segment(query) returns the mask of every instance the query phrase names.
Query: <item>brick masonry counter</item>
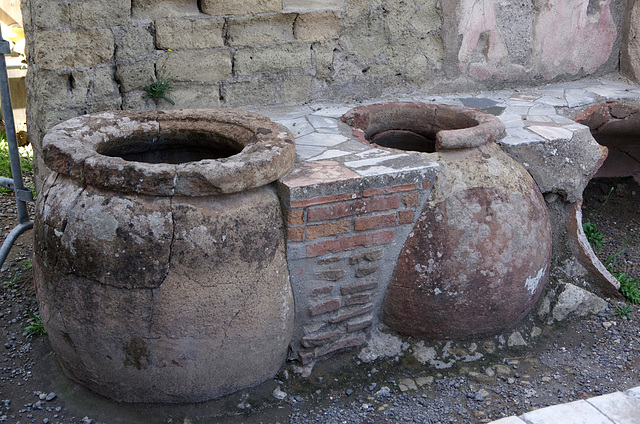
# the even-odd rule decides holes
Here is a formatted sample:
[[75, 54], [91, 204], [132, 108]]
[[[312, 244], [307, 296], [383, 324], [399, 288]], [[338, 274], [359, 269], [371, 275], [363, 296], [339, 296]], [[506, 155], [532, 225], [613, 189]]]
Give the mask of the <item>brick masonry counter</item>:
[[[255, 109], [288, 128], [295, 135], [297, 159], [293, 169], [277, 182], [283, 208], [287, 233], [287, 255], [295, 301], [296, 327], [290, 357], [306, 364], [340, 350], [365, 344], [370, 331], [378, 322], [381, 305], [399, 254], [436, 182], [439, 165], [422, 154], [374, 147], [355, 140], [349, 127], [339, 121], [341, 116], [356, 105], [314, 104], [287, 107], [283, 106]], [[522, 91], [508, 90], [470, 95], [430, 96], [421, 95], [400, 99], [380, 99], [376, 102], [403, 100], [467, 106], [485, 110], [498, 116], [505, 125], [508, 134], [498, 144], [530, 172], [545, 196], [573, 205], [601, 160], [597, 144], [589, 135], [587, 127], [564, 118], [556, 110], [583, 107], [605, 98], [640, 98], [639, 88], [616, 82], [594, 80], [550, 86]]]

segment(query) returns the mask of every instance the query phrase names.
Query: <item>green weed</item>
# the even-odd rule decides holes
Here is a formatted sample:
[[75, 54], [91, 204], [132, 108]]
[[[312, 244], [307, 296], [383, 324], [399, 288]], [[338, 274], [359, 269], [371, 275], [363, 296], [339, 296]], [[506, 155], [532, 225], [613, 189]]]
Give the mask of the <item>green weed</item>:
[[602, 246], [604, 242], [604, 235], [596, 227], [596, 225], [589, 222], [583, 222], [583, 228], [584, 232], [590, 245], [593, 250], [599, 250]]
[[[157, 103], [161, 98], [169, 102], [173, 105], [175, 105], [174, 101], [167, 96], [174, 89], [171, 80], [171, 76], [165, 69], [166, 61], [158, 71], [155, 79], [152, 77], [149, 83], [143, 87], [145, 94], [142, 96], [146, 99], [152, 99]], [[166, 54], [170, 55], [172, 51], [170, 48]]]
[[627, 301], [633, 304], [637, 304], [640, 303], [640, 288], [639, 286], [640, 282], [638, 278], [631, 279], [630, 274], [621, 272], [613, 272], [612, 274], [620, 283], [620, 291], [623, 296], [627, 299]]
[[631, 319], [631, 314], [633, 311], [633, 307], [629, 305], [625, 304], [626, 305], [620, 305], [615, 308], [614, 312], [613, 312], [615, 316], [617, 316], [621, 318]]
[[[6, 134], [4, 131], [0, 131], [0, 176], [8, 177], [12, 177], [8, 143], [6, 139]], [[33, 155], [31, 146], [19, 147], [20, 162], [23, 172], [28, 173], [33, 173]], [[0, 187], [0, 194], [11, 194], [12, 191], [3, 187]]]
[[42, 319], [39, 314], [35, 314], [31, 311], [29, 314], [30, 317], [29, 324], [25, 327], [24, 332], [28, 337], [36, 337], [41, 336], [46, 334], [46, 332]]
[[18, 275], [14, 275], [11, 280], [5, 280], [2, 284], [5, 289], [13, 289], [18, 279]]

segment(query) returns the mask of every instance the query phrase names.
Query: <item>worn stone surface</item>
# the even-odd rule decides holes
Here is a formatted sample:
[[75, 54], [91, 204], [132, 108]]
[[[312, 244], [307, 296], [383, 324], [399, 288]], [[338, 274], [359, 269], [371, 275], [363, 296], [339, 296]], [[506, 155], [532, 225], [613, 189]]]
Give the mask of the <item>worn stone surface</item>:
[[[101, 114], [72, 120], [51, 133], [51, 144], [45, 143], [47, 166], [70, 175], [52, 173], [38, 197], [34, 273], [41, 313], [51, 342], [68, 376], [97, 392], [123, 402], [192, 402], [215, 398], [261, 382], [275, 374], [284, 361], [293, 332], [293, 300], [285, 253], [284, 231], [279, 200], [274, 189], [252, 171], [245, 187], [234, 194], [215, 195], [222, 187], [218, 185], [206, 190], [206, 180], [196, 182], [199, 167], [210, 169], [210, 164], [199, 162], [183, 165], [190, 190], [177, 188], [168, 194], [151, 187], [164, 182], [181, 186], [175, 165], [120, 161], [120, 170], [95, 150], [121, 148], [122, 139], [133, 136], [143, 140], [159, 133], [170, 140], [173, 135], [187, 130], [173, 119], [194, 130], [193, 121], [205, 117], [195, 112], [142, 112], [130, 115]], [[285, 156], [288, 144], [281, 136], [289, 134], [259, 115], [225, 111], [218, 115], [217, 128], [194, 128], [201, 135], [214, 130], [248, 146], [243, 155], [257, 155], [260, 168], [265, 168], [265, 152], [275, 149], [276, 154]], [[128, 178], [149, 180], [151, 185], [127, 192]], [[137, 174], [132, 175], [126, 163], [133, 163]], [[256, 137], [267, 149], [251, 144]], [[72, 142], [73, 137], [83, 138], [77, 145]]]
[[251, 46], [290, 42], [294, 41], [293, 30], [294, 20], [295, 22], [297, 14], [268, 14], [270, 15], [246, 16], [233, 18], [229, 20], [227, 28], [227, 39], [230, 46]]
[[202, 11], [207, 14], [220, 16], [225, 15], [239, 15], [263, 13], [274, 12], [278, 12], [282, 10], [282, 4], [280, 0], [252, 0], [240, 2], [229, 0], [202, 0], [201, 5]]
[[552, 317], [559, 322], [571, 315], [580, 316], [585, 316], [598, 313], [604, 311], [608, 305], [605, 300], [581, 288], [569, 283], [564, 283], [562, 291], [559, 296], [556, 304], [552, 312]]
[[621, 70], [629, 77], [638, 82], [640, 81], [640, 3], [636, 0], [629, 0], [627, 7], [626, 16], [623, 33], [624, 38], [621, 55]]
[[[587, 127], [576, 127], [571, 130], [559, 129], [556, 135], [538, 141], [516, 144], [500, 143], [504, 150], [511, 156], [523, 164], [533, 177], [543, 193], [555, 193], [561, 195], [567, 202], [572, 203], [582, 198], [582, 192], [606, 157], [607, 149], [597, 143]], [[533, 124], [534, 129], [541, 129]]]
[[[113, 56], [115, 49], [113, 32], [109, 29], [82, 29], [80, 30], [42, 31], [35, 34], [33, 45], [33, 62], [43, 69], [57, 69], [89, 67], [108, 62]], [[67, 40], [68, 44], [59, 43], [61, 39]]]
[[[82, 183], [122, 191], [164, 196], [177, 195], [203, 196], [210, 194], [239, 192], [271, 183], [288, 171], [295, 159], [295, 148], [292, 135], [284, 127], [259, 114], [230, 109], [196, 110], [161, 112], [108, 112], [75, 118], [53, 129], [44, 140], [44, 156], [50, 169], [75, 178]], [[118, 156], [130, 151], [141, 151], [135, 142], [142, 142], [130, 136], [143, 138], [145, 145], [149, 137], [160, 137], [167, 142], [165, 148], [185, 150], [203, 148], [202, 143], [215, 155], [217, 151], [226, 153], [218, 160], [207, 160], [204, 166], [187, 158], [184, 162], [168, 162], [161, 158], [126, 160]], [[189, 133], [198, 133], [197, 144], [191, 139], [183, 136]], [[225, 134], [223, 139], [217, 134]]]
[[187, 50], [168, 52], [158, 61], [157, 69], [161, 70], [170, 76], [171, 81], [176, 82], [218, 82], [223, 81], [230, 77], [232, 72], [232, 65], [230, 52], [222, 49], [201, 49], [197, 50]]
[[165, 49], [205, 49], [225, 46], [222, 35], [224, 22], [224, 18], [187, 18], [185, 19], [169, 19], [156, 21], [156, 44], [158, 48]]

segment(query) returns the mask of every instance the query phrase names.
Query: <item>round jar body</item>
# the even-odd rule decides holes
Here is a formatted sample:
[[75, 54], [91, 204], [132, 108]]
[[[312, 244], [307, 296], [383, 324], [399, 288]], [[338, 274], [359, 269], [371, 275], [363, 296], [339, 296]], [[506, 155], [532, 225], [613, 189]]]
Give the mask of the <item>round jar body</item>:
[[531, 176], [493, 142], [475, 148], [437, 152], [436, 160], [440, 165], [437, 183], [414, 228], [402, 249], [383, 305], [384, 323], [403, 334], [439, 339], [452, 339], [496, 333], [514, 325], [530, 311], [541, 293], [548, 278], [552, 248], [550, 222], [544, 199]]
[[280, 203], [272, 182], [286, 173], [296, 159], [293, 138], [285, 128], [260, 115], [231, 109], [165, 111], [119, 111], [79, 116], [56, 126], [42, 139], [45, 164], [54, 171], [45, 182], [36, 203], [34, 278], [42, 320], [53, 348], [68, 376], [104, 396], [126, 402], [194, 402], [212, 399], [260, 383], [276, 374], [285, 360], [293, 333], [294, 307], [286, 260], [284, 228]]
[[207, 400], [259, 383], [275, 374], [284, 361], [293, 331], [293, 300], [289, 282], [279, 201], [272, 186], [265, 186], [242, 193], [194, 198], [184, 197], [163, 198], [120, 193], [89, 187], [83, 189], [66, 176], [55, 175], [48, 179], [37, 204], [35, 278], [40, 309], [49, 339], [66, 373], [73, 379], [101, 394], [120, 401], [137, 402], [187, 402]]
[[354, 136], [364, 142], [425, 155], [439, 164], [436, 183], [415, 225], [402, 248], [382, 305], [382, 320], [389, 327], [405, 335], [442, 339], [453, 339], [497, 333], [514, 325], [528, 313], [541, 293], [548, 278], [552, 248], [550, 223], [545, 202], [535, 181], [521, 165], [506, 154], [495, 142], [505, 134], [504, 124], [493, 115], [466, 107], [408, 102], [398, 102], [357, 107], [346, 113], [341, 119], [352, 127]]

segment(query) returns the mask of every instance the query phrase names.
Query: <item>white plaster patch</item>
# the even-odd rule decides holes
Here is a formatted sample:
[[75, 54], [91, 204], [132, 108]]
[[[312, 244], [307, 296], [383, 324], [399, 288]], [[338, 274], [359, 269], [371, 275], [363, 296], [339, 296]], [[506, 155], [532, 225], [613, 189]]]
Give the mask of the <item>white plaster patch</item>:
[[525, 283], [525, 286], [532, 296], [535, 293], [546, 271], [547, 267], [545, 266], [543, 269], [539, 270], [535, 277], [527, 278], [527, 279]]

